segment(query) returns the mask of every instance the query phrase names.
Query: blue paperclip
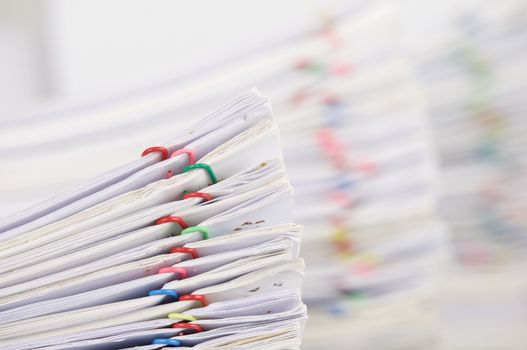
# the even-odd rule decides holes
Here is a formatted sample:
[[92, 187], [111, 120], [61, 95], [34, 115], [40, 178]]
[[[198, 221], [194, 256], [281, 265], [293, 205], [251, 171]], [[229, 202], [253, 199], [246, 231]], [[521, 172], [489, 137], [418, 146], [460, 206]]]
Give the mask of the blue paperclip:
[[152, 341], [152, 344], [160, 344], [178, 347], [181, 346], [181, 342], [180, 341], [176, 339], [162, 338], [157, 338]]
[[176, 299], [180, 298], [179, 297], [178, 293], [174, 290], [170, 289], [154, 289], [156, 290], [151, 290], [148, 294], [150, 295], [148, 296], [161, 295], [165, 295], [170, 296]]

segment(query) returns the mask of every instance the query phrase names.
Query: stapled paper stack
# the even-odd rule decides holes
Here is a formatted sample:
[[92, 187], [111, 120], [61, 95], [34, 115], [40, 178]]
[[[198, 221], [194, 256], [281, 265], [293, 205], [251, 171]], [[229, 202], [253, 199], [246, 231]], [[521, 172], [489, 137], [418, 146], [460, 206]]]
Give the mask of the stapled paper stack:
[[157, 349], [168, 347], [207, 349], [299, 349], [307, 309], [301, 300], [300, 291], [304, 267], [299, 257], [301, 227], [292, 223], [293, 194], [282, 159], [278, 130], [272, 120], [268, 100], [253, 90], [228, 103], [170, 142], [146, 149], [138, 159], [61, 193], [50, 199], [0, 221], [0, 348], [5, 350], [26, 349]]

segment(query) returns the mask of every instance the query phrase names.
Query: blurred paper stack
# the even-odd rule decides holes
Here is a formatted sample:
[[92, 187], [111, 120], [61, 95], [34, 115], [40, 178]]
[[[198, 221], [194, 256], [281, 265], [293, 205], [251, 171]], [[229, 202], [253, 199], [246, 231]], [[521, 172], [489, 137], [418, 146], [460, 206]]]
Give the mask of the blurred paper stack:
[[497, 2], [475, 1], [452, 9], [451, 34], [442, 36], [442, 44], [434, 43], [432, 49], [416, 54], [416, 60], [420, 77], [427, 91], [435, 138], [440, 159], [442, 175], [442, 198], [440, 207], [442, 215], [448, 222], [456, 264], [448, 271], [449, 278], [443, 286], [441, 305], [446, 347], [456, 349], [524, 349], [527, 342], [525, 331], [525, 292], [527, 285], [525, 278], [525, 265], [527, 216], [525, 210], [525, 184], [527, 165], [525, 98], [527, 75], [527, 5], [521, 1], [505, 1]]
[[527, 77], [526, 50], [527, 6], [518, 0], [490, 4], [479, 2], [468, 9], [456, 12], [453, 27], [456, 31], [453, 38], [445, 40], [445, 44], [419, 56], [419, 71], [427, 90], [437, 146], [440, 156], [444, 182], [442, 186], [442, 212], [452, 229], [454, 246], [458, 261], [474, 266], [501, 263], [524, 254], [526, 220], [523, 190], [526, 168], [526, 149], [524, 133], [527, 126], [523, 113], [525, 102], [525, 82]]
[[297, 77], [291, 77], [292, 89], [287, 92], [288, 99], [275, 107], [276, 114], [286, 116], [287, 120], [279, 119], [284, 137], [284, 151], [297, 197], [297, 219], [307, 224], [303, 252], [307, 265], [307, 271], [304, 295], [311, 308], [304, 346], [308, 349], [326, 345], [341, 349], [353, 346], [365, 349], [410, 348], [428, 346], [437, 339], [433, 329], [434, 315], [430, 303], [434, 297], [434, 289], [440, 263], [444, 259], [446, 246], [445, 230], [436, 213], [436, 192], [437, 170], [428, 127], [424, 102], [409, 63], [405, 60], [399, 39], [398, 22], [389, 7], [375, 7], [361, 14], [329, 25], [319, 34], [310, 39], [306, 49], [298, 51], [292, 66]]

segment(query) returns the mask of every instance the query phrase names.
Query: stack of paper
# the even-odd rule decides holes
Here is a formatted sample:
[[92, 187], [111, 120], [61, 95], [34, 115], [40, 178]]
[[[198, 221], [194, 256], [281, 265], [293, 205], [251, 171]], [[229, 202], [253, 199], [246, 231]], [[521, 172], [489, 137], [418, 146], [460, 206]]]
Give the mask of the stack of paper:
[[157, 349], [167, 347], [192, 347], [202, 349], [298, 349], [307, 312], [300, 295], [304, 263], [299, 257], [301, 227], [292, 223], [293, 193], [282, 161], [278, 130], [272, 121], [268, 100], [253, 90], [230, 102], [169, 142], [147, 149], [140, 158], [6, 218], [1, 221], [0, 278], [0, 349], [119, 349], [138, 346], [145, 349]]
[[[305, 225], [302, 253], [307, 265], [303, 296], [313, 316], [307, 326], [304, 350], [332, 344], [336, 348], [348, 348], [350, 344], [373, 344], [373, 348], [408, 348], [408, 344], [424, 344], [435, 338], [433, 327], [429, 327], [428, 319], [435, 295], [434, 284], [445, 248], [445, 231], [436, 213], [436, 162], [431, 144], [424, 102], [412, 70], [401, 49], [397, 12], [383, 0], [352, 7], [352, 11], [317, 25], [320, 29], [249, 57], [234, 59], [226, 65], [187, 80], [161, 84], [156, 88], [109, 101], [101, 100], [86, 106], [53, 110], [26, 115], [24, 127], [13, 125], [0, 138], [0, 155], [4, 158], [3, 166], [14, 178], [0, 184], [0, 191], [12, 200], [23, 200], [23, 193], [29, 197], [37, 193], [30, 185], [34, 172], [27, 159], [39, 169], [39, 188], [59, 187], [86, 176], [81, 170], [56, 171], [66, 160], [80, 157], [94, 169], [105, 169], [141, 146], [138, 142], [152, 135], [166, 135], [172, 122], [178, 131], [204, 110], [239, 90], [256, 84], [271, 97], [282, 135], [285, 161], [297, 198], [295, 209], [297, 219]], [[66, 124], [70, 135], [56, 139], [49, 135]], [[329, 319], [337, 319], [340, 327], [319, 328]], [[22, 148], [17, 143], [21, 137], [30, 138], [29, 145]], [[90, 147], [83, 147], [86, 139], [90, 140]], [[52, 149], [52, 152], [38, 153], [42, 149]], [[404, 329], [396, 326], [406, 321]]]
[[456, 264], [449, 270], [440, 295], [445, 349], [525, 349], [527, 342], [525, 330], [525, 257], [527, 220], [524, 195], [527, 147], [525, 135], [527, 125], [525, 115], [525, 84], [527, 80], [527, 7], [525, 1], [509, 0], [493, 2], [478, 1], [456, 3], [447, 33], [442, 36], [442, 41], [425, 52], [416, 52], [416, 61], [419, 74], [427, 90], [435, 137], [440, 157], [443, 184], [441, 210], [450, 227]]
[[[307, 264], [304, 297], [311, 311], [305, 339], [307, 348], [312, 349], [327, 346], [334, 348], [389, 349], [426, 348], [437, 339], [433, 306], [437, 276], [446, 252], [446, 230], [436, 211], [437, 191], [437, 166], [429, 133], [424, 99], [409, 62], [400, 51], [397, 16], [387, 7], [377, 7], [348, 19], [336, 22], [297, 51], [287, 80], [283, 74], [281, 87], [288, 97], [283, 103], [274, 105], [278, 114], [287, 117], [279, 120], [284, 137], [284, 155], [297, 196], [297, 219], [306, 224], [303, 252]], [[331, 320], [337, 325], [324, 327]]]
[[527, 148], [525, 142], [526, 119], [523, 115], [525, 82], [527, 78], [526, 49], [526, 7], [523, 1], [510, 0], [492, 4], [477, 1], [466, 9], [457, 11], [451, 25], [454, 36], [445, 38], [443, 44], [418, 54], [417, 59], [420, 74], [428, 92], [436, 140], [441, 158], [443, 177], [443, 199], [442, 212], [450, 224], [457, 260], [464, 264], [474, 266], [498, 265], [521, 258], [525, 255], [527, 219], [523, 194], [525, 180]]

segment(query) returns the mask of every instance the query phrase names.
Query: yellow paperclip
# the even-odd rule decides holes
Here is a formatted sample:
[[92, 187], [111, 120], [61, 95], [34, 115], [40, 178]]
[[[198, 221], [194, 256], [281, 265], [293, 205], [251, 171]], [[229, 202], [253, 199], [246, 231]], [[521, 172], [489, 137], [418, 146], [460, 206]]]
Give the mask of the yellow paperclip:
[[192, 322], [197, 320], [196, 318], [190, 315], [181, 313], [170, 313], [169, 315], [168, 313], [168, 318], [173, 319], [177, 319]]

